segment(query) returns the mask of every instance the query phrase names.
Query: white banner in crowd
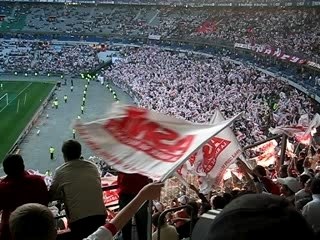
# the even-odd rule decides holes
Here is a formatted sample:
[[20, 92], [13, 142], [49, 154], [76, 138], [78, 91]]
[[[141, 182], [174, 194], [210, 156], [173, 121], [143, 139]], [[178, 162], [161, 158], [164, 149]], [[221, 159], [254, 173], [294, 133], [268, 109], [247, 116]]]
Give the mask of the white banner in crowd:
[[149, 177], [155, 180], [164, 180], [171, 176], [179, 166], [183, 164], [193, 153], [206, 142], [225, 128], [229, 126], [239, 115], [215, 125], [194, 124], [187, 121], [168, 116], [157, 112], [126, 105], [114, 104], [111, 111], [106, 118], [87, 123], [78, 123], [74, 126], [80, 136], [85, 142], [97, 155], [101, 157], [111, 166], [119, 171], [127, 173], [138, 173]]
[[254, 151], [259, 155], [255, 157], [250, 159], [256, 161], [257, 164], [262, 166], [267, 167], [272, 164], [275, 164], [277, 157], [276, 146], [277, 148], [278, 144], [276, 140], [271, 140], [250, 149]]
[[306, 132], [307, 133], [312, 133], [312, 131], [320, 126], [320, 115], [317, 113], [316, 113], [313, 118], [309, 124], [308, 128]]
[[284, 134], [288, 136], [289, 137], [294, 137], [298, 134], [304, 134], [308, 128], [309, 127], [303, 126], [295, 125], [297, 126], [282, 126], [273, 128], [269, 128], [269, 132], [276, 135], [277, 134]]
[[[203, 146], [201, 150], [194, 154], [182, 167], [178, 169], [178, 173], [183, 177], [186, 177], [188, 171], [189, 172], [199, 177], [200, 192], [205, 194], [209, 192], [213, 185], [219, 186], [224, 178], [229, 166], [235, 162], [237, 158], [242, 154], [242, 150], [237, 139], [232, 130], [228, 127], [215, 136]], [[211, 120], [211, 124], [216, 124], [221, 122], [225, 120], [219, 110], [216, 110]]]
[[[204, 185], [200, 187], [200, 192], [206, 192], [203, 186], [207, 186], [211, 188], [212, 185], [219, 185], [222, 181], [225, 173], [227, 169], [231, 164], [235, 162], [237, 158], [241, 155], [242, 151], [238, 141], [236, 137], [230, 127], [228, 127], [212, 138], [210, 139], [194, 157], [194, 160], [190, 160], [189, 162], [193, 163], [192, 169], [191, 171], [195, 174], [201, 177], [201, 181]], [[220, 111], [216, 110], [211, 120], [211, 124], [215, 125], [221, 123], [225, 120]]]
[[[316, 113], [311, 121], [307, 120], [307, 116], [303, 117], [307, 114], [301, 116], [299, 120], [299, 124], [295, 126], [286, 126], [273, 128], [269, 128], [269, 131], [273, 134], [284, 134], [288, 136], [289, 137], [293, 137], [299, 142], [302, 144], [308, 145], [310, 144], [312, 139], [312, 135], [316, 132], [316, 127], [317, 129], [320, 125], [320, 116], [317, 112], [317, 115]], [[304, 117], [305, 119], [302, 118]]]

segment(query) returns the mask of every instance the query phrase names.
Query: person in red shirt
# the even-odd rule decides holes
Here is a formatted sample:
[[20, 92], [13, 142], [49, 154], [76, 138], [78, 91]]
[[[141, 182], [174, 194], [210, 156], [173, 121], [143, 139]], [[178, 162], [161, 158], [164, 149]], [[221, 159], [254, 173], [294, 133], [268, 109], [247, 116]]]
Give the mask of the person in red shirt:
[[[138, 174], [134, 174], [118, 173], [118, 177], [119, 199], [119, 205], [121, 210], [132, 201], [144, 186], [145, 186], [150, 182], [148, 178], [144, 176]], [[135, 215], [136, 224], [139, 240], [147, 240], [147, 235], [148, 229], [147, 230], [148, 223], [147, 225], [148, 217], [148, 205], [146, 202], [139, 210]], [[123, 240], [131, 240], [132, 227], [131, 220], [122, 228], [122, 236]]]
[[11, 154], [6, 157], [3, 162], [3, 169], [7, 176], [0, 181], [0, 211], [2, 210], [1, 222], [0, 229], [0, 240], [10, 240], [9, 221], [10, 214], [18, 207], [24, 204], [29, 203], [38, 203], [47, 206], [49, 201], [48, 189], [42, 177], [34, 175], [31, 175], [25, 171], [24, 161], [21, 155], [15, 154]]

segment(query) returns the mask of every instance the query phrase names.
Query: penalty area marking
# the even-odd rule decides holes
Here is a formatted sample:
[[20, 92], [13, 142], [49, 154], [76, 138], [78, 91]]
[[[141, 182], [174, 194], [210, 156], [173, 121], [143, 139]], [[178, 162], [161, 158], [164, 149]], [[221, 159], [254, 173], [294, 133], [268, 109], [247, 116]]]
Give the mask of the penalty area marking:
[[30, 83], [23, 89], [19, 92], [17, 96], [10, 101], [9, 101], [8, 105], [4, 107], [4, 108], [0, 110], [0, 114], [9, 104], [10, 106], [10, 102], [11, 103], [16, 99], [28, 88], [32, 85], [32, 82]]

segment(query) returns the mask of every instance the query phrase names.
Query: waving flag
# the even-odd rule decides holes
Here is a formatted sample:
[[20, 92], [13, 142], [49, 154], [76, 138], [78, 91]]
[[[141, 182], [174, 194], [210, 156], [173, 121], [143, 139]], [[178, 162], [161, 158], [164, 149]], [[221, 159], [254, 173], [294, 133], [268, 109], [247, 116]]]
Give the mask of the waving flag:
[[214, 125], [194, 124], [187, 121], [168, 116], [163, 114], [148, 110], [126, 105], [114, 104], [112, 109], [106, 118], [83, 124], [78, 122], [75, 127], [80, 136], [93, 151], [111, 166], [119, 171], [127, 173], [138, 173], [149, 177], [155, 180], [164, 180], [173, 175], [177, 168], [183, 164], [193, 153], [206, 142], [225, 128], [229, 126], [239, 115], [233, 118]]
[[[202, 160], [200, 164], [195, 163], [196, 168], [197, 168], [196, 172], [202, 171], [206, 173], [206, 177], [210, 179], [210, 182], [214, 185], [218, 185], [222, 182], [224, 174], [229, 166], [236, 161], [237, 158], [241, 155], [242, 151], [238, 141], [235, 135], [229, 126], [212, 138], [208, 143], [203, 146], [202, 151]], [[211, 120], [211, 124], [219, 124], [225, 120], [220, 111], [216, 110]]]
[[[200, 192], [205, 193], [211, 190], [212, 185], [219, 185], [222, 181], [225, 173], [227, 169], [231, 164], [235, 162], [237, 158], [241, 155], [242, 151], [237, 139], [232, 130], [228, 127], [212, 138], [198, 151], [188, 160], [180, 170], [180, 175], [186, 169], [190, 171], [199, 177]], [[211, 124], [218, 124], [224, 122], [224, 118], [219, 110], [216, 110], [211, 120]]]
[[319, 114], [315, 114], [312, 120], [310, 122], [307, 114], [305, 114], [301, 116], [299, 120], [298, 125], [294, 126], [286, 126], [282, 127], [270, 128], [269, 131], [273, 134], [284, 134], [288, 136], [289, 137], [294, 137], [298, 142], [302, 144], [309, 145], [311, 142], [313, 134], [316, 132], [316, 128], [320, 126], [320, 116]]

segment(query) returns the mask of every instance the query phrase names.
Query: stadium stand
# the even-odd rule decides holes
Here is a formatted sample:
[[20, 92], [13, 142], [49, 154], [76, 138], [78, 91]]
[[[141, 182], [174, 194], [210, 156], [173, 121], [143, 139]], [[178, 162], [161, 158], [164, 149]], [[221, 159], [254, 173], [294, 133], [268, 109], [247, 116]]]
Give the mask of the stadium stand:
[[[320, 231], [318, 219], [320, 186], [319, 177], [320, 164], [319, 129], [312, 129], [309, 143], [296, 136], [282, 137], [281, 141], [270, 132], [270, 128], [289, 126], [296, 130], [307, 126], [319, 110], [320, 82], [320, 9], [316, 5], [317, 1], [305, 1], [299, 8], [299, 2], [294, 2], [292, 7], [285, 6], [286, 2], [276, 0], [247, 2], [232, 0], [175, 1], [140, 0], [130, 1], [114, 1], [122, 4], [91, 4], [87, 2], [67, 3], [38, 3], [0, 2], [0, 66], [1, 78], [47, 77], [46, 82], [56, 81], [56, 89], [37, 118], [32, 120], [31, 133], [25, 135], [25, 142], [20, 141], [14, 150], [40, 169], [23, 172], [23, 176], [40, 175], [49, 188], [52, 183], [54, 168], [61, 164], [62, 153], [55, 151], [55, 157], [49, 162], [47, 146], [54, 142], [55, 146], [73, 135], [79, 137], [69, 126], [77, 117], [85, 121], [95, 119], [102, 114], [106, 105], [118, 100], [128, 102], [123, 92], [129, 93], [135, 105], [200, 124], [209, 122], [215, 110], [219, 109], [227, 119], [242, 111], [244, 115], [233, 124], [232, 129], [241, 146], [245, 149], [247, 160], [254, 164], [250, 167], [238, 160], [224, 177], [222, 185], [200, 193], [203, 182], [191, 173], [184, 184], [175, 179], [168, 180], [159, 200], [160, 185], [143, 188], [133, 200], [131, 207], [118, 211], [119, 190], [117, 184], [117, 172], [102, 159], [85, 149], [84, 156], [95, 164], [88, 163], [95, 173], [93, 181], [100, 198], [102, 187], [102, 201], [106, 207], [106, 225], [99, 223], [86, 239], [126, 239], [118, 232], [131, 219], [145, 200], [155, 200], [151, 210], [154, 217], [152, 239], [171, 240], [197, 238], [210, 240], [227, 239], [251, 239], [248, 235], [277, 239], [286, 234], [292, 239], [306, 238], [312, 240]], [[49, 210], [43, 206], [35, 205], [19, 206], [29, 202], [37, 202], [36, 196], [9, 207], [9, 194], [18, 195], [19, 189], [13, 184], [21, 178], [11, 179], [10, 174], [0, 179], [0, 210], [7, 210], [2, 215], [1, 225], [6, 227], [6, 235], [0, 231], [0, 239], [9, 240], [8, 223], [10, 213], [11, 239], [20, 240], [29, 234], [32, 239], [71, 239], [68, 220], [70, 216], [69, 206], [92, 196], [84, 193], [82, 197], [74, 192], [85, 189], [87, 175], [83, 174], [83, 185], [74, 189], [67, 204], [60, 201], [49, 204]], [[270, 138], [275, 138], [277, 147], [257, 149], [264, 142], [270, 143]], [[262, 161], [259, 154], [267, 152], [272, 160], [270, 164]], [[131, 239], [145, 240], [147, 233], [135, 233]], [[25, 218], [37, 221], [41, 229], [29, 225]], [[251, 4], [266, 4], [272, 7], [255, 7]], [[107, 55], [108, 62], [102, 62], [101, 53]], [[54, 215], [58, 224], [57, 230], [52, 223]], [[79, 155], [75, 164], [85, 160]], [[68, 101], [63, 102], [61, 97], [69, 95]], [[82, 209], [78, 209], [82, 216], [88, 217]], [[78, 230], [75, 235], [89, 235]], [[50, 105], [59, 99], [59, 105]], [[82, 198], [72, 201], [73, 196]], [[39, 119], [43, 121], [40, 131]]]
[[197, 41], [206, 41], [210, 42], [219, 40], [227, 44], [241, 43], [262, 44], [268, 45], [274, 48], [278, 48], [312, 58], [319, 59], [319, 10], [315, 8], [288, 8], [272, 10], [266, 9], [239, 9], [235, 11], [230, 9], [202, 8], [189, 8], [130, 6], [115, 6], [111, 5], [101, 6], [72, 6], [64, 5], [61, 12], [61, 5], [52, 5], [45, 7], [45, 5], [19, 4], [12, 8], [6, 9], [11, 20], [5, 20], [2, 25], [3, 31], [16, 31], [28, 33], [65, 33], [73, 35], [110, 35], [144, 37], [151, 35], [159, 35], [165, 39], [191, 39]]

